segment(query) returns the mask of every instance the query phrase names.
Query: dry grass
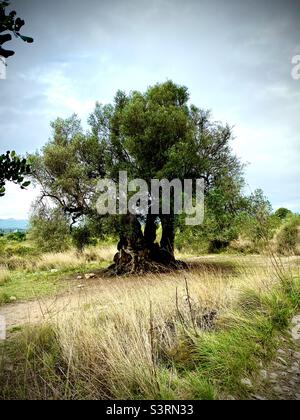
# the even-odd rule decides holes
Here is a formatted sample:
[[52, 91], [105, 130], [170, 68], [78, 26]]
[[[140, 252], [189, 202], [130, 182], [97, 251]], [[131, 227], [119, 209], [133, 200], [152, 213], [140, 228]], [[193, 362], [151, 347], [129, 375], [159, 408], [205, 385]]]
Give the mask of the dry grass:
[[31, 255], [21, 256], [14, 256], [0, 260], [0, 306], [14, 300], [24, 300], [33, 299], [64, 293], [72, 284], [68, 279], [81, 273], [90, 272], [95, 271], [108, 265], [112, 259], [115, 250], [113, 246], [110, 247], [94, 247], [88, 248], [83, 254], [78, 254], [72, 250], [62, 253], [49, 253], [36, 256]]
[[[166, 365], [189, 364], [189, 349], [183, 345], [191, 330], [200, 335], [204, 328], [212, 329], [220, 325], [232, 311], [241, 293], [251, 280], [252, 286], [257, 290], [268, 291], [275, 281], [261, 277], [258, 273], [246, 274], [240, 277], [231, 277], [225, 278], [206, 271], [199, 273], [161, 277], [149, 276], [145, 279], [130, 279], [135, 283], [130, 286], [127, 281], [122, 281], [117, 285], [102, 292], [101, 301], [91, 301], [89, 305], [76, 311], [76, 316], [68, 314], [54, 325], [64, 361], [73, 375], [80, 370], [86, 382], [93, 371], [93, 378], [99, 380], [99, 388], [90, 391], [95, 398], [117, 397], [123, 399], [138, 397], [138, 393], [147, 398], [192, 398], [191, 389], [182, 385], [176, 392], [172, 391], [173, 382], [179, 381], [178, 373], [174, 367], [172, 375], [164, 382], [162, 366], [164, 361]], [[215, 326], [213, 316], [210, 324], [208, 319], [215, 310], [219, 316]], [[137, 395], [133, 395], [136, 388]], [[95, 386], [94, 380], [91, 385]], [[186, 285], [187, 279], [188, 291]]]
[[2, 264], [3, 269], [14, 270], [25, 270], [29, 272], [36, 271], [45, 271], [53, 269], [61, 270], [66, 269], [70, 270], [78, 268], [87, 264], [88, 263], [98, 261], [98, 262], [111, 261], [115, 252], [115, 246], [106, 247], [91, 247], [86, 249], [83, 253], [79, 253], [74, 250], [58, 253], [47, 253], [40, 255], [13, 256], [6, 259]]
[[1, 267], [0, 265], [0, 286], [6, 283], [10, 278], [10, 273], [8, 269], [4, 267]]
[[49, 253], [45, 254], [38, 259], [35, 263], [35, 269], [39, 270], [60, 269], [64, 269], [66, 268], [71, 269], [79, 267], [84, 265], [87, 263], [96, 261], [100, 262], [107, 261], [111, 261], [116, 251], [114, 246], [109, 247], [94, 247], [88, 248], [82, 253], [77, 253], [74, 249], [63, 253]]
[[[270, 332], [273, 328], [271, 315], [261, 315], [261, 297], [270, 295], [280, 287], [280, 281], [271, 269], [271, 265], [261, 258], [248, 257], [246, 265], [224, 258], [205, 258], [195, 262], [191, 271], [160, 275], [134, 276], [115, 279], [99, 279], [98, 284], [74, 303], [49, 320], [45, 316], [43, 324], [35, 328], [30, 327], [17, 336], [15, 343], [16, 347], [12, 347], [10, 357], [17, 361], [17, 369], [4, 376], [2, 398], [13, 398], [21, 388], [24, 398], [40, 398], [75, 399], [79, 398], [100, 399], [106, 398], [127, 399], [141, 398], [154, 399], [206, 399], [215, 398], [219, 390], [218, 381], [222, 379], [225, 389], [232, 387], [240, 393], [240, 376], [257, 368], [257, 357], [264, 357], [275, 343]], [[259, 311], [243, 317], [243, 312], [237, 314], [237, 309], [244, 311], [259, 305]], [[262, 314], [278, 310], [267, 306]], [[238, 325], [228, 332], [228, 325]], [[281, 302], [279, 293], [274, 302]], [[47, 263], [51, 264], [53, 260], [48, 256]], [[56, 266], [60, 262], [54, 257]]]

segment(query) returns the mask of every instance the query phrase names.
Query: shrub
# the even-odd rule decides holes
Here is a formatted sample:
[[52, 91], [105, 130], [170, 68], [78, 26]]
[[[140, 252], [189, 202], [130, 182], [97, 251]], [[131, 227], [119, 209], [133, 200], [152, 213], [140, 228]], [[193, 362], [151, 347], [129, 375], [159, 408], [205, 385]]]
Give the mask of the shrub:
[[292, 215], [292, 212], [289, 210], [285, 208], [279, 208], [279, 209], [275, 211], [274, 215], [281, 220], [285, 220], [287, 217]]
[[29, 237], [42, 252], [60, 252], [69, 248], [70, 244], [70, 233], [68, 221], [65, 215], [58, 209], [52, 209], [44, 206], [34, 210], [34, 212], [30, 219], [30, 224]]
[[286, 221], [282, 226], [277, 234], [276, 239], [276, 246], [278, 254], [287, 255], [300, 255], [300, 216], [293, 216]]
[[178, 231], [175, 238], [175, 245], [176, 249], [182, 253], [200, 254], [204, 254], [208, 252], [209, 242], [202, 234], [202, 230], [198, 227], [182, 226]]
[[26, 240], [26, 233], [24, 232], [15, 232], [7, 235], [7, 240], [10, 241], [22, 242]]
[[79, 252], [83, 252], [84, 248], [88, 245], [96, 245], [96, 240], [95, 240], [91, 237], [91, 233], [88, 227], [86, 226], [78, 226], [78, 227], [72, 229], [72, 241], [76, 248]]
[[0, 305], [6, 304], [10, 302], [10, 298], [6, 293], [2, 292], [0, 292]]

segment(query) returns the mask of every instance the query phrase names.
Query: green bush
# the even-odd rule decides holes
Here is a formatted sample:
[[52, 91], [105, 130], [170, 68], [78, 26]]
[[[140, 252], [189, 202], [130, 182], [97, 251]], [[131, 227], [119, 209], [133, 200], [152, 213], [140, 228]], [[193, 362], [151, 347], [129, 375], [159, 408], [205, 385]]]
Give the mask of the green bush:
[[83, 226], [79, 226], [75, 228], [73, 228], [72, 233], [72, 240], [74, 245], [79, 252], [83, 252], [84, 248], [88, 245], [96, 245], [97, 242], [96, 239], [92, 238], [91, 233], [88, 227], [84, 225]]
[[175, 247], [178, 251], [183, 252], [200, 254], [204, 254], [208, 252], [209, 245], [209, 241], [205, 238], [201, 231], [201, 227], [197, 226], [196, 227], [186, 226], [181, 226], [176, 235], [175, 240]]
[[59, 209], [53, 208], [55, 209], [48, 208], [43, 206], [43, 207], [36, 209], [30, 219], [30, 224], [29, 237], [40, 250], [44, 252], [59, 252], [64, 251], [69, 248], [71, 239], [69, 225], [67, 218]]
[[293, 216], [288, 219], [282, 226], [277, 234], [276, 239], [276, 244], [277, 252], [282, 255], [300, 255], [300, 216]]
[[0, 306], [6, 304], [10, 302], [10, 298], [6, 293], [2, 292], [0, 292]]
[[26, 240], [26, 233], [24, 232], [15, 232], [7, 235], [7, 240], [10, 241], [22, 242]]
[[280, 220], [284, 220], [288, 217], [292, 215], [292, 213], [289, 209], [283, 208], [279, 208], [279, 209], [275, 211], [274, 216], [280, 219]]

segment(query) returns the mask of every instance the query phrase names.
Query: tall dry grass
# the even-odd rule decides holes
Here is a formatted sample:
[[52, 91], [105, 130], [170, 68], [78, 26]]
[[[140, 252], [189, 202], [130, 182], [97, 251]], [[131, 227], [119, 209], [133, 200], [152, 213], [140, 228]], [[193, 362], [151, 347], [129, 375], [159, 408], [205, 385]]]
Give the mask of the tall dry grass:
[[0, 286], [6, 283], [10, 278], [10, 273], [8, 269], [4, 267], [1, 267], [0, 265]]
[[[77, 310], [75, 316], [68, 314], [56, 323], [55, 329], [64, 360], [69, 369], [70, 375], [75, 375], [79, 372], [88, 383], [91, 374], [93, 379], [91, 393], [95, 398], [137, 398], [141, 395], [145, 398], [191, 398], [191, 387], [184, 383], [186, 379], [180, 379], [175, 365], [189, 365], [190, 354], [188, 340], [191, 332], [201, 335], [203, 331], [217, 329], [231, 312], [243, 288], [248, 285], [249, 274], [240, 277], [228, 276], [228, 278], [205, 271], [200, 273], [173, 275], [164, 277], [148, 276], [146, 280], [132, 279], [132, 287], [126, 280], [102, 293], [101, 301], [91, 301], [90, 306]], [[267, 277], [263, 280], [256, 272], [250, 278], [256, 290], [269, 290], [272, 284]], [[171, 369], [174, 364], [173, 374], [164, 376], [164, 365]], [[183, 381], [182, 385], [174, 389], [174, 382]], [[100, 384], [95, 389], [95, 381]], [[74, 390], [70, 389], [70, 398]]]
[[75, 269], [84, 266], [89, 263], [96, 262], [111, 261], [115, 252], [115, 246], [98, 247], [88, 247], [84, 252], [80, 253], [73, 249], [71, 250], [59, 253], [47, 253], [40, 255], [12, 256], [2, 261], [2, 268], [8, 270], [25, 270], [29, 272], [34, 271], [45, 271], [53, 269], [61, 270], [66, 269]]
[[[255, 365], [254, 354], [259, 355], [259, 346], [255, 341], [271, 343], [269, 317], [262, 321], [260, 312], [252, 317], [262, 323], [257, 330], [235, 313], [238, 304], [243, 299], [243, 310], [257, 301], [261, 306], [260, 297], [271, 293], [281, 284], [268, 265], [263, 265], [261, 260], [252, 259], [252, 265], [246, 265], [201, 263], [190, 271], [159, 275], [136, 276], [114, 279], [99, 279], [99, 285], [90, 294], [82, 295], [79, 302], [48, 320], [46, 316], [40, 327], [26, 329], [18, 338], [12, 352], [18, 361], [18, 369], [9, 374], [9, 385], [1, 392], [7, 398], [21, 387], [26, 398], [42, 398], [75, 399], [79, 398], [100, 399], [112, 398], [123, 399], [145, 398], [150, 399], [174, 399], [215, 398], [217, 388], [211, 382], [214, 376], [226, 381], [245, 372]], [[240, 325], [233, 336], [227, 336], [224, 332], [233, 323]], [[208, 370], [211, 376], [205, 374]]]

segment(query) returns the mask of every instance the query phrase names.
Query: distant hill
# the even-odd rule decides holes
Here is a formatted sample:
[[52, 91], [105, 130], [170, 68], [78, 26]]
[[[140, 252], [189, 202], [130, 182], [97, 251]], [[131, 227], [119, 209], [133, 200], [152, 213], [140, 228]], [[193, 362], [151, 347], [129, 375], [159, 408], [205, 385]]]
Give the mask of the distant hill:
[[0, 219], [0, 231], [10, 231], [21, 230], [19, 231], [27, 230], [28, 228], [28, 222], [27, 220], [7, 219]]

